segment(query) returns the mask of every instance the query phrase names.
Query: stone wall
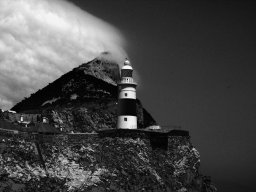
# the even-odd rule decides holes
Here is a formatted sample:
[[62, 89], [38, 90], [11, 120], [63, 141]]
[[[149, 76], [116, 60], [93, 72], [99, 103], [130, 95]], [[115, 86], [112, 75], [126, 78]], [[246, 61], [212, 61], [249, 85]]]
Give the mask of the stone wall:
[[102, 138], [108, 137], [113, 138], [117, 137], [122, 138], [130, 138], [135, 139], [139, 138], [147, 141], [150, 145], [151, 149], [160, 149], [168, 151], [171, 151], [173, 147], [177, 147], [177, 145], [184, 144], [190, 141], [190, 136], [168, 136], [168, 134], [159, 133], [155, 132], [139, 130], [117, 130], [115, 129], [111, 130], [107, 130], [99, 131], [98, 133], [94, 133], [72, 134], [67, 134], [47, 135], [34, 133], [18, 132], [18, 134], [12, 131], [6, 131], [0, 130], [1, 136], [6, 137], [11, 137], [17, 139], [23, 139], [28, 140], [34, 142], [36, 141], [40, 143], [52, 143], [56, 144], [66, 142], [64, 143], [73, 144], [86, 143], [92, 140], [96, 141]]

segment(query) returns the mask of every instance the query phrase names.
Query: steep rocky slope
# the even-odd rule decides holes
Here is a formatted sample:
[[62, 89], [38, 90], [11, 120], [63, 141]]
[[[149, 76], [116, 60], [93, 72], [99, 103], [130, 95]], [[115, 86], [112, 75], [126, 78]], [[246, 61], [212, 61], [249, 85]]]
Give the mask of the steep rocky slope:
[[[58, 79], [42, 89], [38, 91], [14, 106], [12, 109], [18, 112], [27, 113], [40, 113], [49, 118], [51, 124], [65, 132], [73, 131], [76, 132], [92, 132], [104, 128], [116, 128], [117, 102], [117, 93], [118, 95], [117, 83], [120, 77], [119, 72], [119, 67], [117, 64], [109, 62], [103, 59], [96, 58], [90, 62], [82, 65], [65, 74]], [[138, 124], [139, 128], [144, 128], [156, 124], [155, 120], [152, 117], [143, 107], [140, 101], [137, 99], [137, 104]]]

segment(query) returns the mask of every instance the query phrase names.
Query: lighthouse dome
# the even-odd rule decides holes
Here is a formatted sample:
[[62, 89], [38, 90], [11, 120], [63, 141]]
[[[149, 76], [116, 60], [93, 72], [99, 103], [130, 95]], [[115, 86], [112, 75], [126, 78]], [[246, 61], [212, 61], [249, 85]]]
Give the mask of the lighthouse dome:
[[124, 63], [124, 65], [131, 65], [130, 61], [127, 59], [126, 59]]
[[124, 63], [124, 67], [123, 65], [122, 70], [125, 69], [133, 70], [133, 69], [129, 60], [127, 58]]

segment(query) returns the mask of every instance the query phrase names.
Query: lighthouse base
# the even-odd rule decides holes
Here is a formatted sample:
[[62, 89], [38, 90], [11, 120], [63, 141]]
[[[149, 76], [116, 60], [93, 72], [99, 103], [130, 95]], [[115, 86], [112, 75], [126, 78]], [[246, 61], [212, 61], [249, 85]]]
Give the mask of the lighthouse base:
[[124, 116], [118, 116], [117, 127], [119, 129], [137, 129], [137, 117], [135, 116], [130, 116], [124, 115], [126, 116], [122, 115]]

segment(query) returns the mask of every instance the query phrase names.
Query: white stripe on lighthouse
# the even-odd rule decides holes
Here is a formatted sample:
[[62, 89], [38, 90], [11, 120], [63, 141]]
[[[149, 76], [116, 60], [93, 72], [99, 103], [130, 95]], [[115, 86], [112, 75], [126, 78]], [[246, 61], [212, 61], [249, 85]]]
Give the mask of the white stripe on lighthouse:
[[136, 92], [134, 91], [129, 90], [125, 89], [122, 89], [119, 94], [119, 99], [127, 99], [125, 98], [130, 99], [136, 99]]
[[117, 127], [123, 129], [137, 129], [137, 117], [135, 116], [131, 116], [121, 115], [123, 116], [118, 116], [118, 118]]

